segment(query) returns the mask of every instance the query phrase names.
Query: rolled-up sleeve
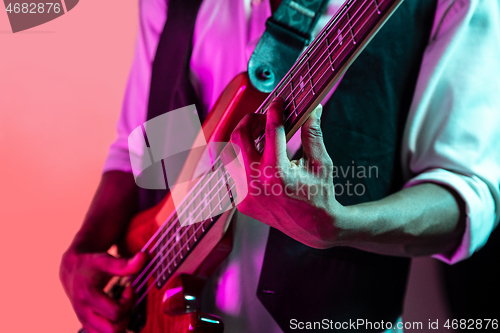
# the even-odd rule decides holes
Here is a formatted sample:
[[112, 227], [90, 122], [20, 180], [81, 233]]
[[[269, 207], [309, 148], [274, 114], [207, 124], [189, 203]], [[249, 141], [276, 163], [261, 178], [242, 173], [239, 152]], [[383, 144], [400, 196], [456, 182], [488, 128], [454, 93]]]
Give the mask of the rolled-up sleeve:
[[500, 212], [500, 50], [500, 3], [496, 0], [440, 0], [435, 20], [432, 38], [423, 58], [421, 71], [405, 131], [402, 149], [403, 164], [407, 179], [406, 188], [425, 182], [441, 184], [454, 189], [466, 205], [466, 229], [461, 243], [454, 252], [434, 255], [439, 259], [451, 264], [467, 258], [482, 247], [498, 223]]
[[[152, 66], [161, 34], [166, 21], [166, 5], [167, 0], [139, 0], [139, 28], [135, 48], [134, 58], [128, 80], [121, 111], [120, 117], [117, 124], [117, 138], [111, 146], [102, 172], [114, 170], [124, 171], [132, 173], [129, 151], [128, 138], [129, 134], [137, 127], [146, 121]], [[130, 153], [134, 154], [138, 156], [142, 156], [142, 151], [133, 151], [136, 150], [142, 150], [142, 146], [138, 147], [130, 147]]]

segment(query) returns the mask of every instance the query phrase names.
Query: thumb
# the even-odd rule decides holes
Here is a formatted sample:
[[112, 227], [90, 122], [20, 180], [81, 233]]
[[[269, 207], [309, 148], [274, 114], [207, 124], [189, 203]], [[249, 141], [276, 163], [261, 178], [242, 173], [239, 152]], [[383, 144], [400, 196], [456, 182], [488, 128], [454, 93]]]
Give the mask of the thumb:
[[301, 137], [304, 156], [309, 161], [316, 163], [323, 164], [322, 161], [329, 157], [324, 144], [323, 138], [323, 134], [321, 128], [321, 122], [322, 106], [320, 103], [302, 126]]
[[103, 271], [116, 276], [126, 276], [131, 275], [136, 273], [144, 266], [146, 259], [146, 254], [142, 252], [139, 252], [131, 258], [117, 258], [112, 256], [108, 254], [104, 254], [98, 255], [95, 259], [95, 264]]

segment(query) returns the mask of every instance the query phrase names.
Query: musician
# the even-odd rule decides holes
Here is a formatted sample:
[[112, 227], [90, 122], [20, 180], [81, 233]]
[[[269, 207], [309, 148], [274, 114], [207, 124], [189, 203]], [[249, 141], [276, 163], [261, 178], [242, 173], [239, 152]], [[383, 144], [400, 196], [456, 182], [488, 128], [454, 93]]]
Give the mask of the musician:
[[[387, 25], [394, 29], [375, 37], [372, 51], [368, 48], [348, 72], [331, 98], [322, 102], [325, 108], [316, 110], [302, 127], [301, 136], [303, 155], [299, 162], [290, 162], [284, 136], [281, 100], [275, 100], [266, 116], [254, 115], [245, 117], [233, 133], [231, 141], [240, 147], [244, 158], [240, 172], [248, 172], [249, 181], [257, 179], [260, 186], [277, 184], [283, 188], [296, 188], [298, 183], [306, 186], [304, 191], [265, 195], [248, 195], [238, 208], [245, 221], [236, 225], [235, 248], [209, 285], [206, 299], [215, 306], [214, 311], [224, 319], [227, 332], [281, 332], [278, 324], [254, 295], [259, 287], [260, 299], [279, 296], [280, 290], [267, 290], [258, 285], [262, 265], [284, 267], [289, 263], [272, 261], [273, 248], [266, 245], [270, 225], [276, 239], [284, 248], [292, 244], [312, 260], [323, 256], [351, 267], [349, 261], [385, 263], [385, 256], [409, 257], [432, 256], [451, 264], [468, 258], [486, 242], [500, 215], [500, 156], [497, 148], [500, 143], [499, 122], [496, 110], [500, 97], [496, 89], [500, 84], [499, 3], [494, 0], [463, 0], [417, 1], [407, 0]], [[138, 193], [131, 170], [127, 140], [129, 133], [146, 120], [152, 67], [157, 45], [167, 17], [168, 0], [141, 0], [140, 5], [140, 26], [135, 56], [118, 125], [118, 138], [111, 147], [99, 187], [82, 226], [61, 262], [61, 279], [78, 317], [88, 332], [121, 332], [127, 324], [126, 314], [132, 303], [130, 289], [126, 290], [121, 300], [115, 302], [103, 294], [102, 287], [111, 275], [125, 276], [140, 271], [145, 259], [139, 255], [129, 259], [111, 257], [105, 252], [120, 240], [137, 207]], [[204, 0], [198, 12], [190, 62], [192, 83], [202, 104], [201, 114], [208, 112], [227, 83], [238, 73], [246, 70], [248, 60], [265, 27], [265, 21], [280, 2], [264, 0]], [[379, 175], [359, 180], [366, 192], [360, 195], [339, 194], [336, 185], [358, 178], [338, 175], [349, 167], [377, 167]], [[375, 280], [380, 284], [392, 284], [392, 276], [408, 265], [407, 259], [396, 258], [397, 269], [391, 270], [389, 263]], [[266, 147], [262, 156], [253, 146], [253, 134], [258, 127], [266, 128]], [[342, 0], [331, 0], [318, 25], [316, 34], [342, 4]], [[285, 177], [255, 175], [250, 173], [254, 161], [260, 170], [267, 168], [285, 170]], [[323, 281], [323, 285], [313, 285], [308, 292], [324, 289], [328, 296], [341, 294]], [[261, 285], [271, 284], [278, 274], [262, 272]], [[309, 284], [320, 275], [313, 267], [296, 271], [298, 276], [309, 270], [317, 276], [304, 278]], [[350, 107], [360, 109], [363, 104], [374, 111], [356, 115]], [[389, 307], [393, 298], [378, 299], [381, 308]], [[328, 190], [322, 195], [310, 195], [314, 186]], [[340, 285], [357, 300], [360, 292]], [[280, 301], [279, 305], [291, 308], [301, 305]], [[375, 292], [379, 286], [370, 285], [363, 293]], [[378, 79], [369, 75], [375, 70]]]

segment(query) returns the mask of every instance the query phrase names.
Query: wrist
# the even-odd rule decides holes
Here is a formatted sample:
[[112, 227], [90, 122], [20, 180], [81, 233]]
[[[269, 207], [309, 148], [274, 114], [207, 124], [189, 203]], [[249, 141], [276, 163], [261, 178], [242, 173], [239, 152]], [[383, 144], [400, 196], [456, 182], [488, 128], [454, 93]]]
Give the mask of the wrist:
[[359, 205], [344, 206], [338, 203], [333, 211], [332, 222], [336, 231], [332, 242], [334, 246], [354, 246], [358, 243], [362, 243], [370, 239], [372, 232], [370, 228], [371, 223], [366, 217], [365, 210]]

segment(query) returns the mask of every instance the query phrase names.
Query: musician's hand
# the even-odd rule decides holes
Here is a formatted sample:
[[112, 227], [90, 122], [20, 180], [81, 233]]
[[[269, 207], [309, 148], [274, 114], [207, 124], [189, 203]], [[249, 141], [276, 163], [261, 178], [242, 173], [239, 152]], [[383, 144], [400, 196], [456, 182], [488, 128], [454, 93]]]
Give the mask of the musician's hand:
[[61, 263], [60, 276], [63, 286], [81, 323], [88, 333], [123, 333], [128, 325], [128, 312], [135, 301], [131, 287], [126, 287], [120, 300], [113, 300], [105, 294], [103, 289], [112, 276], [127, 276], [137, 273], [145, 263], [145, 255], [140, 253], [130, 259], [113, 257], [106, 253], [79, 253], [71, 247], [64, 255]]
[[[247, 185], [248, 193], [244, 199], [238, 198], [238, 209], [245, 214], [278, 229], [294, 239], [314, 248], [326, 248], [344, 243], [346, 237], [341, 237], [343, 232], [338, 226], [338, 221], [346, 209], [335, 200], [333, 177], [333, 163], [325, 148], [320, 125], [321, 107], [316, 109], [302, 127], [302, 143], [304, 155], [300, 160], [289, 161], [286, 154], [286, 141], [283, 120], [283, 101], [277, 98], [269, 108], [267, 115], [251, 114], [242, 119], [231, 136], [231, 142], [241, 149], [241, 163], [225, 163], [240, 192]], [[265, 126], [266, 144], [262, 155], [255, 148], [254, 140]], [[223, 162], [229, 161], [235, 155], [228, 148], [222, 155]], [[246, 173], [246, 184], [242, 184], [242, 172]]]

